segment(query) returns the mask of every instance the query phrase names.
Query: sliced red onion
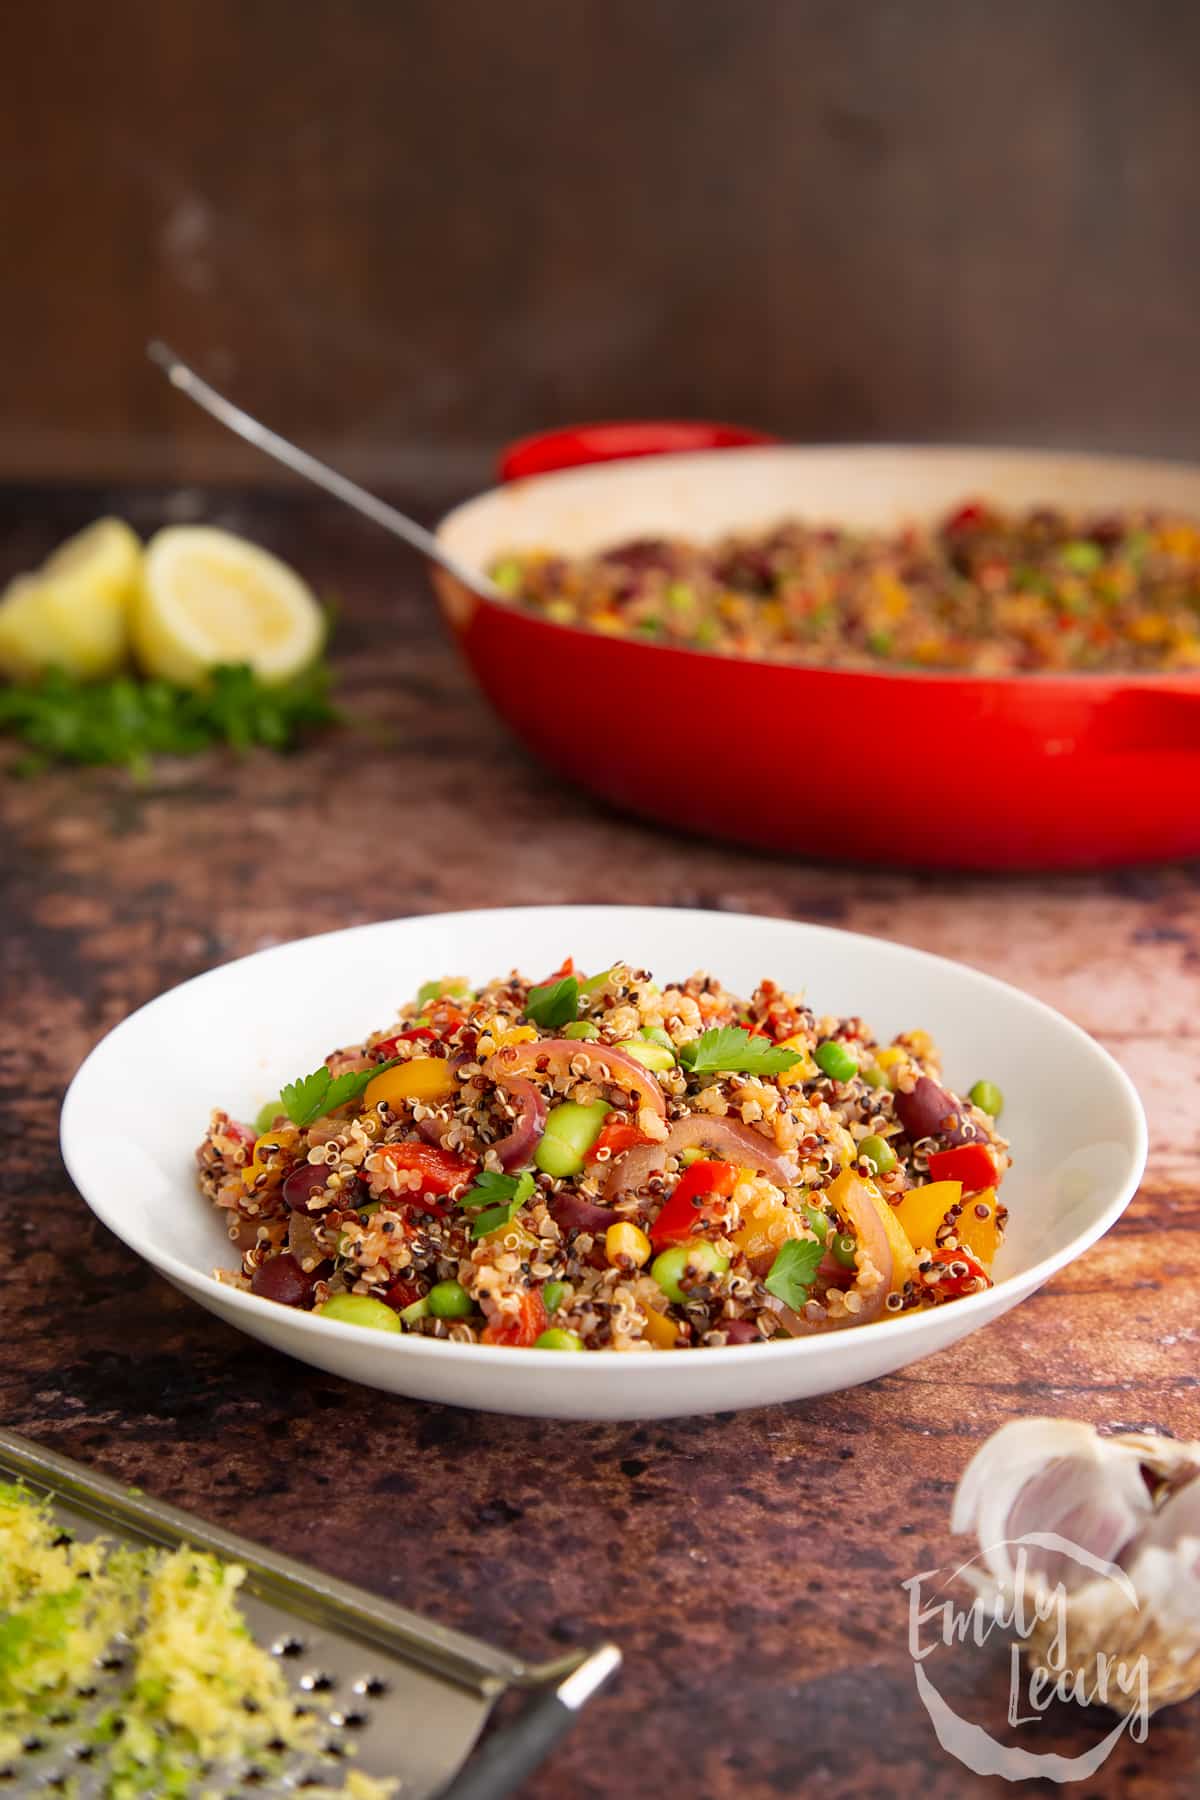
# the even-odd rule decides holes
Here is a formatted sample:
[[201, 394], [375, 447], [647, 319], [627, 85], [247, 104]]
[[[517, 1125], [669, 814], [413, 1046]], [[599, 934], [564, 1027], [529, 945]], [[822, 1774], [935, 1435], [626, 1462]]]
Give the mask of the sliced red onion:
[[289, 1221], [288, 1236], [288, 1249], [299, 1262], [316, 1258], [318, 1262], [327, 1259], [328, 1252], [317, 1237], [317, 1221], [312, 1217], [301, 1212], [293, 1212]]
[[513, 1128], [508, 1135], [494, 1143], [492, 1147], [499, 1157], [503, 1169], [507, 1171], [529, 1162], [544, 1130], [548, 1111], [546, 1099], [533, 1082], [523, 1076], [506, 1076], [502, 1084], [507, 1097], [519, 1106], [520, 1110]]
[[[661, 1118], [666, 1118], [666, 1099], [659, 1084], [651, 1073], [633, 1056], [613, 1046], [582, 1040], [549, 1038], [508, 1045], [497, 1051], [483, 1066], [483, 1074], [498, 1085], [511, 1088], [515, 1077], [535, 1075], [544, 1069], [549, 1075], [564, 1077], [572, 1074], [572, 1063], [583, 1063], [589, 1076], [600, 1083], [609, 1083], [633, 1094], [641, 1107], [649, 1107]], [[608, 1073], [598, 1073], [601, 1065]]]
[[741, 1167], [754, 1168], [786, 1188], [798, 1180], [797, 1164], [772, 1148], [763, 1134], [737, 1120], [693, 1114], [675, 1123], [663, 1142], [636, 1146], [622, 1154], [614, 1163], [604, 1189], [605, 1201], [613, 1201], [625, 1192], [636, 1191], [668, 1161], [690, 1148], [704, 1149]]
[[619, 1214], [609, 1208], [590, 1202], [578, 1194], [565, 1190], [551, 1199], [549, 1210], [562, 1231], [579, 1230], [598, 1236], [618, 1221]]

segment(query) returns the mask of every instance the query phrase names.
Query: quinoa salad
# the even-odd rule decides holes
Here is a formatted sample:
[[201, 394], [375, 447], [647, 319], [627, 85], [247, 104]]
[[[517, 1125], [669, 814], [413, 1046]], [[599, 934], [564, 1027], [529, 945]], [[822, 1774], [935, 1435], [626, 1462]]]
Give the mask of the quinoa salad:
[[570, 960], [536, 985], [515, 972], [476, 991], [454, 978], [429, 981], [386, 1029], [330, 1054], [318, 1070], [287, 1085], [251, 1126], [217, 1109], [197, 1153], [201, 1193], [222, 1212], [243, 1262], [216, 1277], [277, 1303], [379, 1330], [475, 1343], [576, 1351], [649, 1351], [742, 1345], [860, 1326], [988, 1289], [1008, 1214], [997, 1193], [1011, 1158], [996, 1125], [1004, 1100], [991, 1080], [978, 1079], [963, 1098], [944, 1084], [937, 1045], [919, 1028], [882, 1043], [859, 1017], [821, 1016], [768, 979], [743, 1000], [704, 972], [660, 986], [648, 971], [621, 963], [588, 978]]
[[765, 534], [729, 537], [708, 547], [681, 540], [641, 539], [572, 559], [549, 551], [502, 556], [489, 570], [493, 582], [515, 602], [554, 621], [612, 635], [748, 658], [830, 666], [953, 669], [993, 675], [1042, 671], [1185, 670], [1200, 668], [1200, 527], [1197, 522], [1144, 510], [1091, 516], [1044, 507], [1013, 514], [971, 501], [936, 525], [873, 533], [787, 520]]

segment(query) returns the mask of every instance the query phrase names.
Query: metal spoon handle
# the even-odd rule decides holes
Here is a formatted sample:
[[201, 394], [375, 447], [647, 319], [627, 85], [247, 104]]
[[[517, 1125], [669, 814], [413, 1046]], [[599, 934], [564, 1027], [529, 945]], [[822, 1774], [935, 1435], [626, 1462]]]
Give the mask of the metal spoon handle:
[[440, 565], [474, 591], [496, 598], [491, 582], [477, 570], [469, 568], [445, 550], [436, 537], [417, 522], [259, 422], [214, 389], [165, 343], [153, 339], [146, 347], [148, 358], [164, 371], [171, 383], [222, 425], [264, 453], [408, 543], [412, 548]]

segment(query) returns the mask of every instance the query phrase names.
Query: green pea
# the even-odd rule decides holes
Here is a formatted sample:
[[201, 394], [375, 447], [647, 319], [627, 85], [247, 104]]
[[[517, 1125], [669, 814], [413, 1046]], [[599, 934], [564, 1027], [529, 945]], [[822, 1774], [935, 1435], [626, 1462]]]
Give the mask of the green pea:
[[1004, 1097], [1000, 1089], [992, 1082], [980, 1079], [970, 1088], [968, 1098], [976, 1105], [994, 1119], [1000, 1117], [1004, 1104]]
[[828, 1040], [819, 1044], [814, 1051], [814, 1059], [822, 1071], [832, 1079], [842, 1082], [850, 1081], [858, 1070], [857, 1061], [845, 1044], [837, 1040]]
[[865, 1084], [873, 1088], [880, 1088], [888, 1086], [887, 1074], [875, 1064], [870, 1064], [860, 1070], [860, 1075]]
[[263, 1135], [273, 1129], [277, 1118], [286, 1115], [281, 1102], [278, 1098], [265, 1104], [259, 1109], [254, 1122], [254, 1128], [257, 1135]]
[[722, 1274], [729, 1268], [729, 1259], [717, 1252], [707, 1240], [696, 1240], [684, 1244], [673, 1246], [659, 1254], [651, 1265], [650, 1274], [670, 1300], [676, 1303], [684, 1303], [688, 1297], [681, 1285], [681, 1279], [689, 1270], [701, 1275]]
[[870, 1134], [859, 1143], [857, 1152], [859, 1160], [866, 1160], [873, 1164], [876, 1172], [882, 1175], [888, 1174], [896, 1167], [897, 1159], [895, 1152], [887, 1141], [879, 1135]]
[[456, 1279], [440, 1281], [431, 1288], [427, 1297], [430, 1311], [435, 1317], [448, 1318], [464, 1318], [475, 1310], [471, 1296]]
[[832, 1221], [826, 1213], [814, 1207], [806, 1205], [804, 1210], [809, 1226], [821, 1242], [825, 1242], [832, 1228]]
[[636, 629], [645, 636], [653, 638], [661, 634], [663, 630], [663, 623], [661, 619], [651, 616], [647, 616], [638, 621]]
[[537, 1168], [557, 1179], [582, 1172], [588, 1152], [599, 1136], [611, 1107], [606, 1101], [586, 1105], [565, 1101], [550, 1111], [543, 1135], [534, 1152], [534, 1161]]
[[664, 1072], [674, 1067], [677, 1062], [674, 1051], [658, 1044], [636, 1039], [619, 1043], [616, 1047], [632, 1057], [646, 1068], [654, 1072]]
[[584, 1347], [582, 1340], [575, 1332], [562, 1328], [552, 1327], [541, 1333], [535, 1341], [533, 1347], [553, 1350], [582, 1351]]
[[694, 604], [694, 593], [690, 584], [680, 581], [673, 581], [666, 587], [666, 599], [669, 606], [674, 610], [686, 610]]
[[518, 594], [523, 584], [523, 572], [521, 564], [517, 559], [511, 558], [502, 561], [493, 566], [491, 577], [494, 586], [504, 593], [510, 595]]
[[317, 1315], [332, 1320], [386, 1332], [401, 1333], [402, 1325], [398, 1314], [383, 1302], [364, 1295], [344, 1293], [331, 1296], [317, 1311]]
[[422, 1319], [431, 1315], [431, 1309], [428, 1296], [423, 1296], [400, 1311], [399, 1317], [406, 1324], [413, 1324]]
[[880, 630], [869, 632], [867, 639], [867, 646], [871, 653], [880, 657], [887, 657], [890, 653], [892, 646], [892, 637], [890, 633]]
[[1058, 552], [1059, 558], [1064, 565], [1074, 573], [1087, 574], [1094, 572], [1103, 562], [1104, 554], [1100, 546], [1090, 540], [1075, 540], [1061, 546]]
[[856, 1254], [858, 1247], [856, 1238], [851, 1234], [838, 1234], [834, 1239], [831, 1247], [834, 1259], [843, 1267], [852, 1268], [856, 1266]]
[[640, 1032], [640, 1036], [648, 1042], [662, 1047], [671, 1051], [674, 1056], [675, 1047], [670, 1035], [661, 1027], [643, 1027]]
[[568, 1284], [562, 1281], [554, 1280], [546, 1283], [542, 1291], [543, 1304], [548, 1315], [552, 1316], [561, 1306], [568, 1291]]
[[599, 1029], [593, 1022], [586, 1020], [577, 1020], [563, 1028], [562, 1035], [566, 1038], [574, 1040], [593, 1040], [598, 1038], [600, 1034]]

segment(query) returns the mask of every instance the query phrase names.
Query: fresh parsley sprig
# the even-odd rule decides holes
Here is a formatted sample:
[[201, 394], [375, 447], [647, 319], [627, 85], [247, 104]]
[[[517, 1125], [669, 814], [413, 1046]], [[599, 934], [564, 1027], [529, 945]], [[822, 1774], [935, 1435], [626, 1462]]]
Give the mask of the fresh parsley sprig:
[[488, 1170], [482, 1170], [460, 1202], [462, 1208], [475, 1214], [472, 1224], [472, 1237], [479, 1239], [510, 1223], [515, 1214], [532, 1196], [535, 1186], [533, 1175], [527, 1172], [515, 1177]]
[[340, 716], [329, 699], [329, 668], [319, 660], [291, 681], [277, 686], [263, 684], [245, 664], [214, 667], [202, 688], [195, 691], [161, 680], [120, 675], [105, 681], [85, 682], [54, 668], [31, 684], [0, 686], [0, 732], [22, 739], [30, 753], [12, 768], [29, 775], [54, 762], [93, 765], [122, 765], [143, 776], [157, 755], [192, 755], [220, 742], [239, 752], [258, 744], [280, 751], [290, 748], [303, 731], [336, 722]]
[[579, 985], [576, 977], [571, 975], [530, 989], [525, 1009], [526, 1017], [542, 1030], [552, 1030], [575, 1020], [578, 1012]]
[[691, 1073], [739, 1073], [773, 1075], [786, 1072], [803, 1060], [799, 1053], [777, 1046], [764, 1036], [752, 1033], [739, 1026], [715, 1027], [678, 1047], [678, 1061]]
[[402, 1059], [393, 1058], [362, 1070], [345, 1072], [335, 1077], [325, 1064], [310, 1074], [283, 1086], [280, 1097], [282, 1107], [294, 1125], [303, 1129], [341, 1105], [359, 1098], [376, 1075], [393, 1066]]
[[793, 1238], [784, 1242], [773, 1262], [764, 1284], [770, 1292], [794, 1310], [801, 1308], [809, 1297], [826, 1246], [815, 1240]]

